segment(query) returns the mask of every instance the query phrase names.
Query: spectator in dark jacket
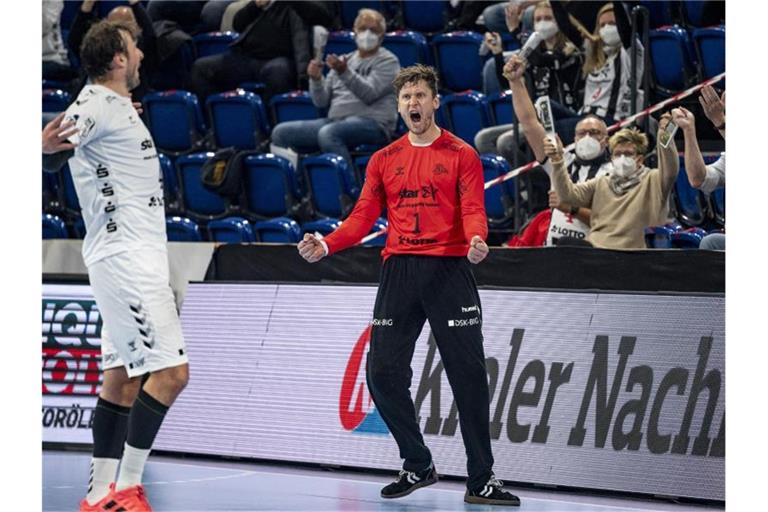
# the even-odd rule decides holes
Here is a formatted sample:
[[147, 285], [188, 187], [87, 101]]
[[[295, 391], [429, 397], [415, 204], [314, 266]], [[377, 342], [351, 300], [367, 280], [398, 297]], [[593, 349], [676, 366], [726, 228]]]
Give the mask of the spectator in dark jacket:
[[241, 34], [232, 45], [230, 52], [197, 59], [193, 67], [191, 80], [192, 88], [202, 102], [211, 94], [221, 91], [233, 89], [243, 82], [253, 81], [266, 83], [266, 99], [276, 94], [298, 88], [307, 82], [306, 71], [309, 60], [309, 32], [306, 24], [296, 13], [289, 2], [270, 0], [255, 0], [236, 13], [233, 23], [233, 29]]
[[[117, 6], [108, 13], [107, 20], [122, 23], [132, 28], [137, 38], [137, 46], [144, 55], [140, 69], [140, 85], [131, 92], [133, 101], [140, 101], [145, 94], [151, 91], [152, 75], [157, 68], [158, 59], [157, 54], [157, 38], [150, 19], [139, 0], [129, 0], [129, 6]], [[68, 36], [68, 45], [78, 58], [81, 44], [84, 37], [90, 27], [99, 20], [97, 12], [95, 8], [96, 0], [84, 0], [74, 20]]]

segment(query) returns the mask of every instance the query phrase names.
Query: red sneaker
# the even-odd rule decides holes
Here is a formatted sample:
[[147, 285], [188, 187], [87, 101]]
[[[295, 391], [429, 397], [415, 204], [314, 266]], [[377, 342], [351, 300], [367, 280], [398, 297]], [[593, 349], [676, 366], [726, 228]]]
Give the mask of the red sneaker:
[[105, 505], [111, 501], [110, 494], [111, 496], [111, 486], [110, 488], [110, 493], [106, 496], [96, 503], [92, 505], [88, 503], [87, 499], [83, 499], [80, 503], [79, 512], [97, 512], [105, 510]]
[[106, 501], [101, 508], [94, 510], [123, 510], [127, 512], [152, 512], [152, 509], [147, 499], [142, 485], [135, 485], [119, 491], [115, 491], [115, 482], [110, 485], [110, 494], [96, 505], [101, 505], [104, 500]]

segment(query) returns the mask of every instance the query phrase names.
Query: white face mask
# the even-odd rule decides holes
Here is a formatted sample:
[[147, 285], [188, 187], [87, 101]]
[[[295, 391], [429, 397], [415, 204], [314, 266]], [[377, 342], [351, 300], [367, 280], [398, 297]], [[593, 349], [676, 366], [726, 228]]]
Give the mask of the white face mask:
[[603, 151], [599, 141], [590, 136], [587, 135], [575, 142], [575, 151], [578, 158], [585, 161], [589, 161], [598, 157]]
[[613, 168], [613, 172], [617, 177], [625, 178], [632, 175], [637, 169], [637, 164], [636, 159], [623, 155], [612, 159]]
[[557, 34], [559, 31], [557, 24], [551, 20], [544, 20], [537, 22], [534, 26], [534, 30], [540, 34], [545, 41]]
[[609, 24], [604, 26], [599, 30], [599, 34], [604, 43], [608, 46], [617, 46], [621, 43], [621, 39], [616, 25], [612, 24]]
[[368, 51], [372, 50], [378, 46], [379, 42], [379, 36], [373, 32], [369, 29], [367, 29], [362, 32], [356, 34], [355, 40], [357, 45], [359, 49], [364, 51]]

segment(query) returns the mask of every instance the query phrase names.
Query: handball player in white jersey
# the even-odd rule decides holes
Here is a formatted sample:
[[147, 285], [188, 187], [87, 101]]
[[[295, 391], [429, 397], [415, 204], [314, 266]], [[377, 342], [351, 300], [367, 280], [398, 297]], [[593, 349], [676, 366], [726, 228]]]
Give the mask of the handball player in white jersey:
[[73, 123], [77, 133], [68, 138], [75, 148], [69, 164], [86, 226], [83, 254], [95, 298], [103, 319], [102, 344], [103, 383], [93, 420], [93, 454], [88, 494], [80, 504], [80, 511], [123, 510], [151, 510], [141, 483], [143, 468], [166, 412], [188, 382], [188, 362], [179, 319], [169, 282], [162, 184], [157, 152], [150, 134], [131, 102], [130, 91], [139, 84], [139, 68], [144, 54], [135, 45], [135, 35], [128, 26], [101, 21], [91, 27], [81, 45], [81, 61], [90, 81], [65, 113], [65, 123]]

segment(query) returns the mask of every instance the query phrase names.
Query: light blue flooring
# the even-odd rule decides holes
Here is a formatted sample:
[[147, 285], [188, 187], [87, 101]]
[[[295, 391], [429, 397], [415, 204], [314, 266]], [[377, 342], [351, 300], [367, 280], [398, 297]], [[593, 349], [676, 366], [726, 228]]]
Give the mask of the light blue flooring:
[[[657, 500], [628, 499], [505, 487], [521, 498], [522, 507], [496, 507], [464, 504], [463, 499], [464, 485], [457, 481], [443, 481], [398, 500], [384, 500], [379, 497], [379, 490], [395, 477], [343, 471], [332, 471], [251, 463], [207, 461], [151, 456], [144, 474], [145, 489], [155, 511], [266, 511], [270, 510], [359, 512], [366, 511], [405, 511], [409, 512], [466, 510], [471, 511], [495, 511], [510, 510], [552, 512], [585, 512], [650, 511], [699, 512], [724, 509], [716, 506], [683, 505]], [[84, 453], [43, 451], [43, 511], [74, 511], [86, 492], [90, 456]]]

